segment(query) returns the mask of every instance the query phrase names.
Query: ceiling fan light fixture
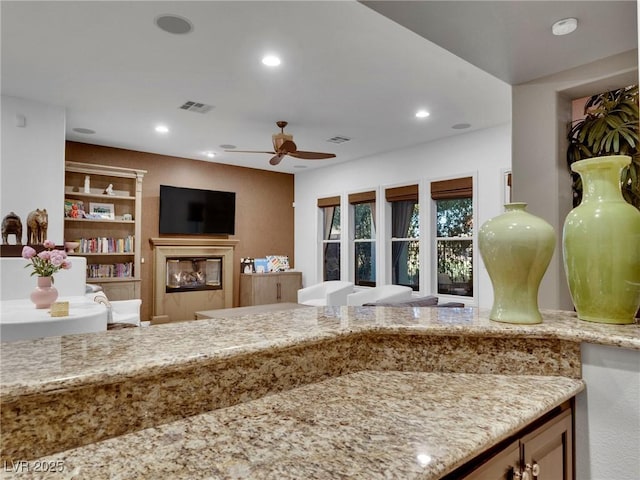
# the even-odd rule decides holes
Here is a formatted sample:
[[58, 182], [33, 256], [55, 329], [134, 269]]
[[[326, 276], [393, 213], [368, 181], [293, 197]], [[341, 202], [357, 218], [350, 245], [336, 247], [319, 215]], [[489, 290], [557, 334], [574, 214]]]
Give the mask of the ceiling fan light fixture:
[[577, 29], [578, 23], [577, 18], [566, 18], [556, 21], [552, 26], [552, 33], [557, 36], [567, 35], [573, 32]]
[[419, 110], [415, 113], [416, 118], [426, 118], [430, 116], [430, 113], [427, 111], [423, 109]]
[[282, 63], [279, 57], [269, 54], [271, 55], [267, 55], [262, 58], [262, 63], [266, 66], [273, 67], [278, 66]]

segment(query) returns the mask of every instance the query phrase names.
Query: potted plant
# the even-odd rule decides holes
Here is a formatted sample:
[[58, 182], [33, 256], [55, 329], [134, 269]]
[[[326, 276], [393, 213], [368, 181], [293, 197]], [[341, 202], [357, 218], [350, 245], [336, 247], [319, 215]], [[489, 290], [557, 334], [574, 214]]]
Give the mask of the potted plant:
[[[638, 149], [639, 137], [639, 129], [638, 86], [635, 85], [591, 96], [587, 101], [584, 108], [585, 118], [571, 122], [568, 135], [569, 145], [567, 152], [567, 160], [569, 168], [573, 162], [587, 158], [618, 154], [632, 156], [632, 162], [622, 173], [622, 193], [627, 202], [640, 209], [640, 153]], [[573, 199], [574, 207], [580, 204], [582, 196], [582, 185], [579, 175], [572, 173], [573, 183]]]

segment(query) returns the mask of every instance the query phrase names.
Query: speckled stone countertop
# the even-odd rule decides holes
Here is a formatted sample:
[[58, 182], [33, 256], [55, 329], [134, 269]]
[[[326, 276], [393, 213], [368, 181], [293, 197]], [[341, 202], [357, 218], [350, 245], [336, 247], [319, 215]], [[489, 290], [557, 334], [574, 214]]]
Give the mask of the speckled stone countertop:
[[[379, 479], [428, 480], [440, 478], [577, 394], [583, 387], [582, 381], [560, 377], [420, 373], [416, 372], [378, 372], [364, 371], [297, 388], [278, 394], [48, 456], [29, 463], [30, 472], [6, 476], [5, 478], [124, 479], [327, 479], [348, 478], [372, 480]], [[43, 464], [60, 472], [39, 473], [34, 471]]]
[[2, 460], [29, 460], [233, 406], [307, 385], [364, 371], [549, 376], [578, 380], [581, 376], [580, 345], [583, 341], [640, 351], [640, 329], [638, 325], [614, 326], [582, 322], [569, 312], [543, 312], [544, 323], [530, 326], [505, 324], [488, 321], [488, 312], [470, 308], [304, 307], [291, 310], [240, 317], [205, 320], [35, 340], [3, 343], [0, 353], [0, 412], [2, 427], [1, 448]]
[[640, 325], [605, 325], [578, 320], [574, 312], [543, 311], [543, 323], [535, 325], [517, 325], [495, 322], [488, 319], [488, 311], [469, 308], [421, 308], [345, 307], [303, 308], [234, 318], [215, 319], [159, 325], [148, 328], [128, 329], [97, 334], [46, 338], [38, 340], [3, 343], [0, 354], [1, 392], [5, 396], [73, 386], [109, 375], [132, 375], [141, 370], [148, 372], [174, 364], [196, 361], [211, 357], [224, 358], [271, 348], [284, 347], [357, 333], [396, 333], [439, 336], [473, 336], [511, 338], [541, 338], [593, 343], [640, 350]]

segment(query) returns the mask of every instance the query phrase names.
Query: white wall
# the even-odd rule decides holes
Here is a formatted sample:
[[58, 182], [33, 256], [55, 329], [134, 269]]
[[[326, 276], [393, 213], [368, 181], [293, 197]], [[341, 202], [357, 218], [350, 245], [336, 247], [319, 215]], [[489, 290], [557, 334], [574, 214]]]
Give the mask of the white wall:
[[576, 403], [575, 439], [576, 451], [576, 478], [583, 480], [637, 480], [640, 476], [640, 352], [632, 350], [606, 346], [582, 344], [582, 376], [586, 384], [586, 390], [577, 396]]
[[[503, 212], [502, 185], [503, 171], [511, 167], [511, 126], [505, 125], [455, 136], [414, 147], [297, 174], [295, 180], [295, 269], [303, 272], [303, 282], [305, 286], [321, 281], [322, 273], [320, 266], [318, 248], [319, 229], [317, 199], [330, 196], [342, 195], [344, 208], [347, 193], [377, 189], [379, 199], [384, 187], [420, 182], [420, 198], [426, 202], [430, 181], [453, 176], [466, 176], [476, 173], [477, 185], [477, 210], [476, 227], [480, 226], [483, 222]], [[493, 296], [490, 280], [478, 253], [476, 263], [476, 274], [479, 280], [478, 306], [491, 307]], [[436, 289], [421, 281], [422, 294], [429, 294]], [[421, 251], [429, 256], [424, 250], [431, 247], [431, 242], [421, 242]], [[428, 235], [431, 229], [423, 224], [421, 228], [421, 236]], [[342, 225], [344, 231], [346, 227], [343, 207]], [[343, 279], [347, 278], [344, 269], [347, 263], [343, 262]], [[420, 269], [424, 272], [429, 268], [423, 264]], [[346, 256], [344, 249], [341, 255]]]
[[636, 83], [638, 79], [638, 56], [635, 50], [520, 85], [514, 86], [512, 90], [512, 127], [513, 131], [512, 192], [514, 201], [528, 202], [530, 212], [545, 219], [560, 233], [553, 258], [540, 287], [539, 303], [541, 308], [572, 310], [573, 306], [566, 281], [561, 251], [561, 234], [566, 216], [572, 208], [571, 180], [566, 161], [566, 139], [567, 125], [571, 118], [571, 100]]
[[[3, 219], [11, 210], [21, 218], [23, 226], [23, 243], [27, 242], [27, 230], [26, 221], [28, 213], [38, 208], [47, 210], [49, 219], [47, 237], [60, 246], [63, 242], [65, 130], [65, 111], [63, 107], [53, 106], [30, 100], [6, 96], [1, 96], [1, 122], [0, 193], [0, 215]], [[24, 118], [24, 127], [17, 126], [17, 118]]]

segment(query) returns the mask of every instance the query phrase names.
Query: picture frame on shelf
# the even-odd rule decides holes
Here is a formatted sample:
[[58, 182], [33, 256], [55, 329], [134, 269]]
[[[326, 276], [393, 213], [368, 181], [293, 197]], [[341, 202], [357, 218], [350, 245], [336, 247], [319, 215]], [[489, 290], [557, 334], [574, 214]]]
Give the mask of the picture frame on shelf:
[[104, 203], [100, 203], [90, 202], [89, 207], [89, 214], [91, 218], [102, 219], [115, 220], [115, 213], [114, 204]]
[[267, 273], [269, 272], [268, 265], [268, 260], [265, 258], [256, 258], [255, 257], [254, 262], [255, 273]]

